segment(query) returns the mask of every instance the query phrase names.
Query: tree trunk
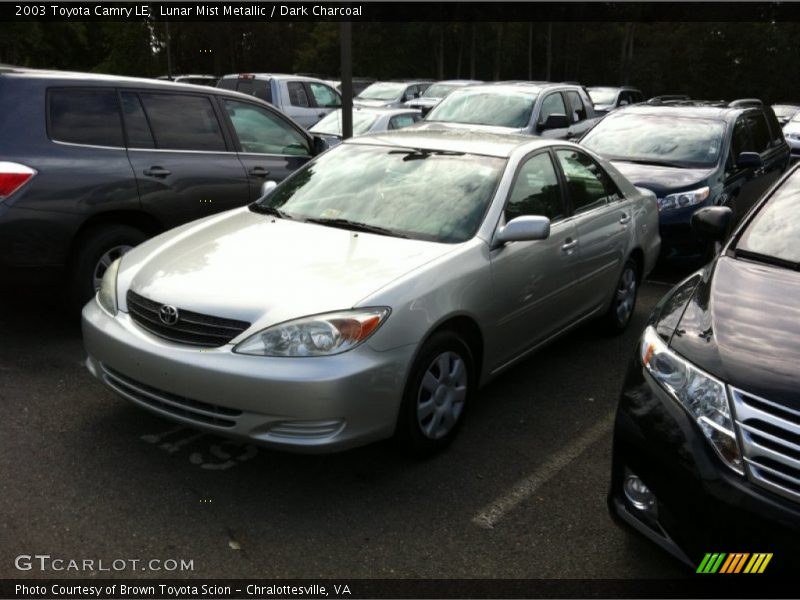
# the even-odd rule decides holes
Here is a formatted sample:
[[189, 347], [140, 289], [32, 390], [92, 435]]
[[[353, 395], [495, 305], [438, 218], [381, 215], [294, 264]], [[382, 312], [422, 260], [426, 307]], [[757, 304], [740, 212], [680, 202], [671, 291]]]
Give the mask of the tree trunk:
[[460, 79], [462, 75], [462, 63], [464, 44], [464, 33], [460, 26], [459, 29], [459, 38], [457, 58], [456, 65], [456, 78]]
[[552, 74], [552, 22], [548, 22], [547, 26], [546, 47], [546, 69], [545, 80], [550, 82]]
[[472, 23], [471, 41], [470, 54], [470, 79], [475, 79], [476, 75], [476, 67], [475, 63], [476, 55], [476, 24]]
[[444, 58], [445, 38], [444, 25], [440, 25], [439, 35], [438, 64], [438, 79], [443, 81], [444, 77]]
[[502, 48], [504, 28], [504, 23], [499, 23], [497, 27], [497, 39], [495, 51], [494, 64], [494, 80], [496, 81], [500, 80], [500, 70], [501, 64]]
[[529, 21], [528, 34], [528, 80], [532, 80], [533, 78], [532, 74], [533, 70], [533, 23]]

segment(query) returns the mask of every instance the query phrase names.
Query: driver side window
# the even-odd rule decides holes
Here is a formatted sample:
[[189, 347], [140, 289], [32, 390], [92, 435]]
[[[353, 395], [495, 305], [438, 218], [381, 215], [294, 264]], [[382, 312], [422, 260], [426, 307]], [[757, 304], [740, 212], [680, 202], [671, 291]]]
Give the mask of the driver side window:
[[554, 114], [569, 115], [566, 109], [561, 93], [555, 92], [545, 97], [542, 103], [541, 112], [539, 122], [542, 126], [547, 120], [550, 115]]
[[241, 145], [241, 151], [247, 153], [254, 153], [299, 156], [311, 156], [311, 150], [307, 140], [297, 131], [277, 116], [262, 108], [247, 103], [225, 99], [224, 104], [225, 109], [230, 118]]
[[516, 217], [530, 215], [545, 216], [554, 221], [564, 218], [565, 214], [558, 180], [554, 166], [549, 153], [543, 152], [528, 159], [521, 167], [518, 172], [517, 177], [505, 208], [506, 223]]

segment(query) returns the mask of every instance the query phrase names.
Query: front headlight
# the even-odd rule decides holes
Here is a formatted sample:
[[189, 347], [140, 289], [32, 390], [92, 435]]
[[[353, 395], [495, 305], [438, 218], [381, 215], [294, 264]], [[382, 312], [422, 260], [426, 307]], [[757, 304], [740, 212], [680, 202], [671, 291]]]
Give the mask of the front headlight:
[[710, 187], [703, 187], [695, 190], [666, 195], [664, 198], [658, 198], [658, 207], [659, 211], [666, 211], [675, 210], [699, 204], [708, 198], [710, 194]]
[[375, 332], [391, 311], [385, 307], [350, 310], [306, 317], [278, 324], [258, 332], [235, 347], [234, 352], [245, 354], [276, 357], [295, 357], [326, 356], [338, 354], [351, 350], [365, 341]]
[[699, 369], [670, 350], [652, 326], [645, 329], [640, 348], [640, 358], [644, 367], [660, 385], [687, 410], [697, 423], [724, 463], [739, 474], [743, 475], [741, 452], [738, 445], [725, 386], [722, 382]]
[[117, 275], [122, 258], [118, 258], [107, 268], [101, 281], [101, 285], [97, 295], [97, 301], [101, 307], [113, 316], [117, 314]]

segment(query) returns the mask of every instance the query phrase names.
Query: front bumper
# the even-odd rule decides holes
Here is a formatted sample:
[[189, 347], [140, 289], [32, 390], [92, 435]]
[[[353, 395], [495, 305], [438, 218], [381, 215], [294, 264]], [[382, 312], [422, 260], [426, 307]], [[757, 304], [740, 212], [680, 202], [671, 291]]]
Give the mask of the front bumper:
[[331, 357], [273, 358], [234, 354], [231, 343], [219, 348], [200, 348], [168, 342], [140, 329], [124, 311], [111, 318], [93, 299], [83, 309], [82, 322], [84, 343], [88, 354], [87, 366], [93, 375], [123, 396], [142, 407], [172, 420], [225, 436], [301, 452], [325, 452], [342, 450], [389, 437], [393, 434], [406, 377], [415, 349], [413, 345], [382, 352], [375, 351], [366, 343], [348, 352]]
[[[694, 421], [635, 361], [629, 370], [619, 404], [615, 429], [609, 507], [613, 516], [623, 521], [695, 569], [707, 553], [774, 553], [766, 572], [770, 574], [795, 572], [800, 565], [800, 506], [772, 493], [736, 474], [721, 462]], [[622, 486], [626, 473], [636, 474], [656, 496], [656, 511], [649, 513], [635, 508], [625, 497]]]

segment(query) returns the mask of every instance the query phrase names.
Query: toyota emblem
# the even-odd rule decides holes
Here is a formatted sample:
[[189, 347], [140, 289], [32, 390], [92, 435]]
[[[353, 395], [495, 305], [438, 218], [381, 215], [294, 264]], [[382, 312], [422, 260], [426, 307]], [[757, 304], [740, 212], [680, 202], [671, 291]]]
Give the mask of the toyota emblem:
[[158, 314], [160, 321], [166, 325], [171, 326], [177, 323], [179, 316], [178, 310], [174, 306], [168, 305], [162, 305], [159, 310]]

